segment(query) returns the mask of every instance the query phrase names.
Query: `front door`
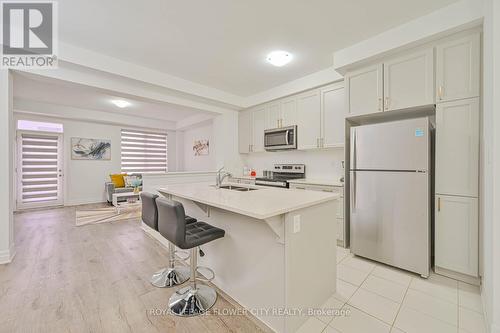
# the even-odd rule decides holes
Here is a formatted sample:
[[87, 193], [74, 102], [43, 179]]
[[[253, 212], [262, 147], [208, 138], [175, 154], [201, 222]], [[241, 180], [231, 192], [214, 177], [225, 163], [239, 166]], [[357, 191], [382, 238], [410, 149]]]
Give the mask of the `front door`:
[[45, 207], [57, 206], [63, 204], [63, 176], [62, 172], [63, 168], [62, 134], [56, 133], [46, 133], [22, 131], [18, 131], [17, 136], [17, 209], [21, 209]]

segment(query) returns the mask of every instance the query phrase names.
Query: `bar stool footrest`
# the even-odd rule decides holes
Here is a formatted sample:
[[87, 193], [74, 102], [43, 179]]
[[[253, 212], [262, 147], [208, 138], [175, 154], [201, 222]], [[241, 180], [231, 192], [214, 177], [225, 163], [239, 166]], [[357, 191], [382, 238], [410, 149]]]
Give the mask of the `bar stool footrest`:
[[196, 280], [204, 282], [211, 282], [215, 277], [215, 272], [211, 269], [205, 266], [197, 266], [196, 269], [196, 273], [201, 274], [199, 270], [202, 269], [209, 271], [209, 272], [211, 275], [211, 277], [207, 278], [200, 277], [196, 276]]

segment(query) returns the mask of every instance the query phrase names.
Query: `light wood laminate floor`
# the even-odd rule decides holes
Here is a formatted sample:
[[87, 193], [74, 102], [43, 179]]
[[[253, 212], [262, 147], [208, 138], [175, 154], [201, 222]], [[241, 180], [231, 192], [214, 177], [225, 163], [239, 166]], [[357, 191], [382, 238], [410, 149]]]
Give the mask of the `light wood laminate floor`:
[[[0, 332], [236, 332], [263, 332], [255, 322], [245, 315], [208, 315], [191, 318], [182, 318], [167, 314], [156, 315], [151, 311], [163, 312], [173, 289], [154, 288], [149, 282], [152, 273], [167, 265], [167, 251], [142, 231], [138, 220], [123, 221], [75, 227], [75, 207], [69, 207], [20, 213], [15, 215], [16, 256], [12, 263], [0, 266]], [[219, 296], [215, 309], [235, 309], [232, 303]]]

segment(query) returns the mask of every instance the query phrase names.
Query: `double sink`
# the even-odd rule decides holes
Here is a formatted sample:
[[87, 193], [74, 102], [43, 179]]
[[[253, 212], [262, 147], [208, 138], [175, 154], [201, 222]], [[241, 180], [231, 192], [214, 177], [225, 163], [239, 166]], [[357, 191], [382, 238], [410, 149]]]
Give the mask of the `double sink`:
[[248, 191], [259, 190], [256, 188], [244, 187], [240, 186], [230, 185], [222, 185], [218, 188], [223, 189], [225, 189], [237, 191], [243, 192]]

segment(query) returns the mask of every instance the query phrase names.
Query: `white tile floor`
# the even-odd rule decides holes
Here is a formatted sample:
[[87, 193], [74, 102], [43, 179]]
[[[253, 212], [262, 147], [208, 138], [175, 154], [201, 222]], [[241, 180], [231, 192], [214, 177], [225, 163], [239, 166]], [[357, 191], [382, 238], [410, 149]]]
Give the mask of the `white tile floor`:
[[299, 331], [305, 333], [362, 333], [366, 332], [397, 333], [419, 333], [423, 332], [436, 333], [458, 332], [463, 333], [486, 333], [479, 288], [478, 287], [434, 274], [428, 279], [424, 279], [414, 274], [351, 255], [348, 250], [338, 247], [337, 252], [337, 292], [322, 307], [326, 309], [350, 310], [349, 316], [325, 316], [309, 318]]

